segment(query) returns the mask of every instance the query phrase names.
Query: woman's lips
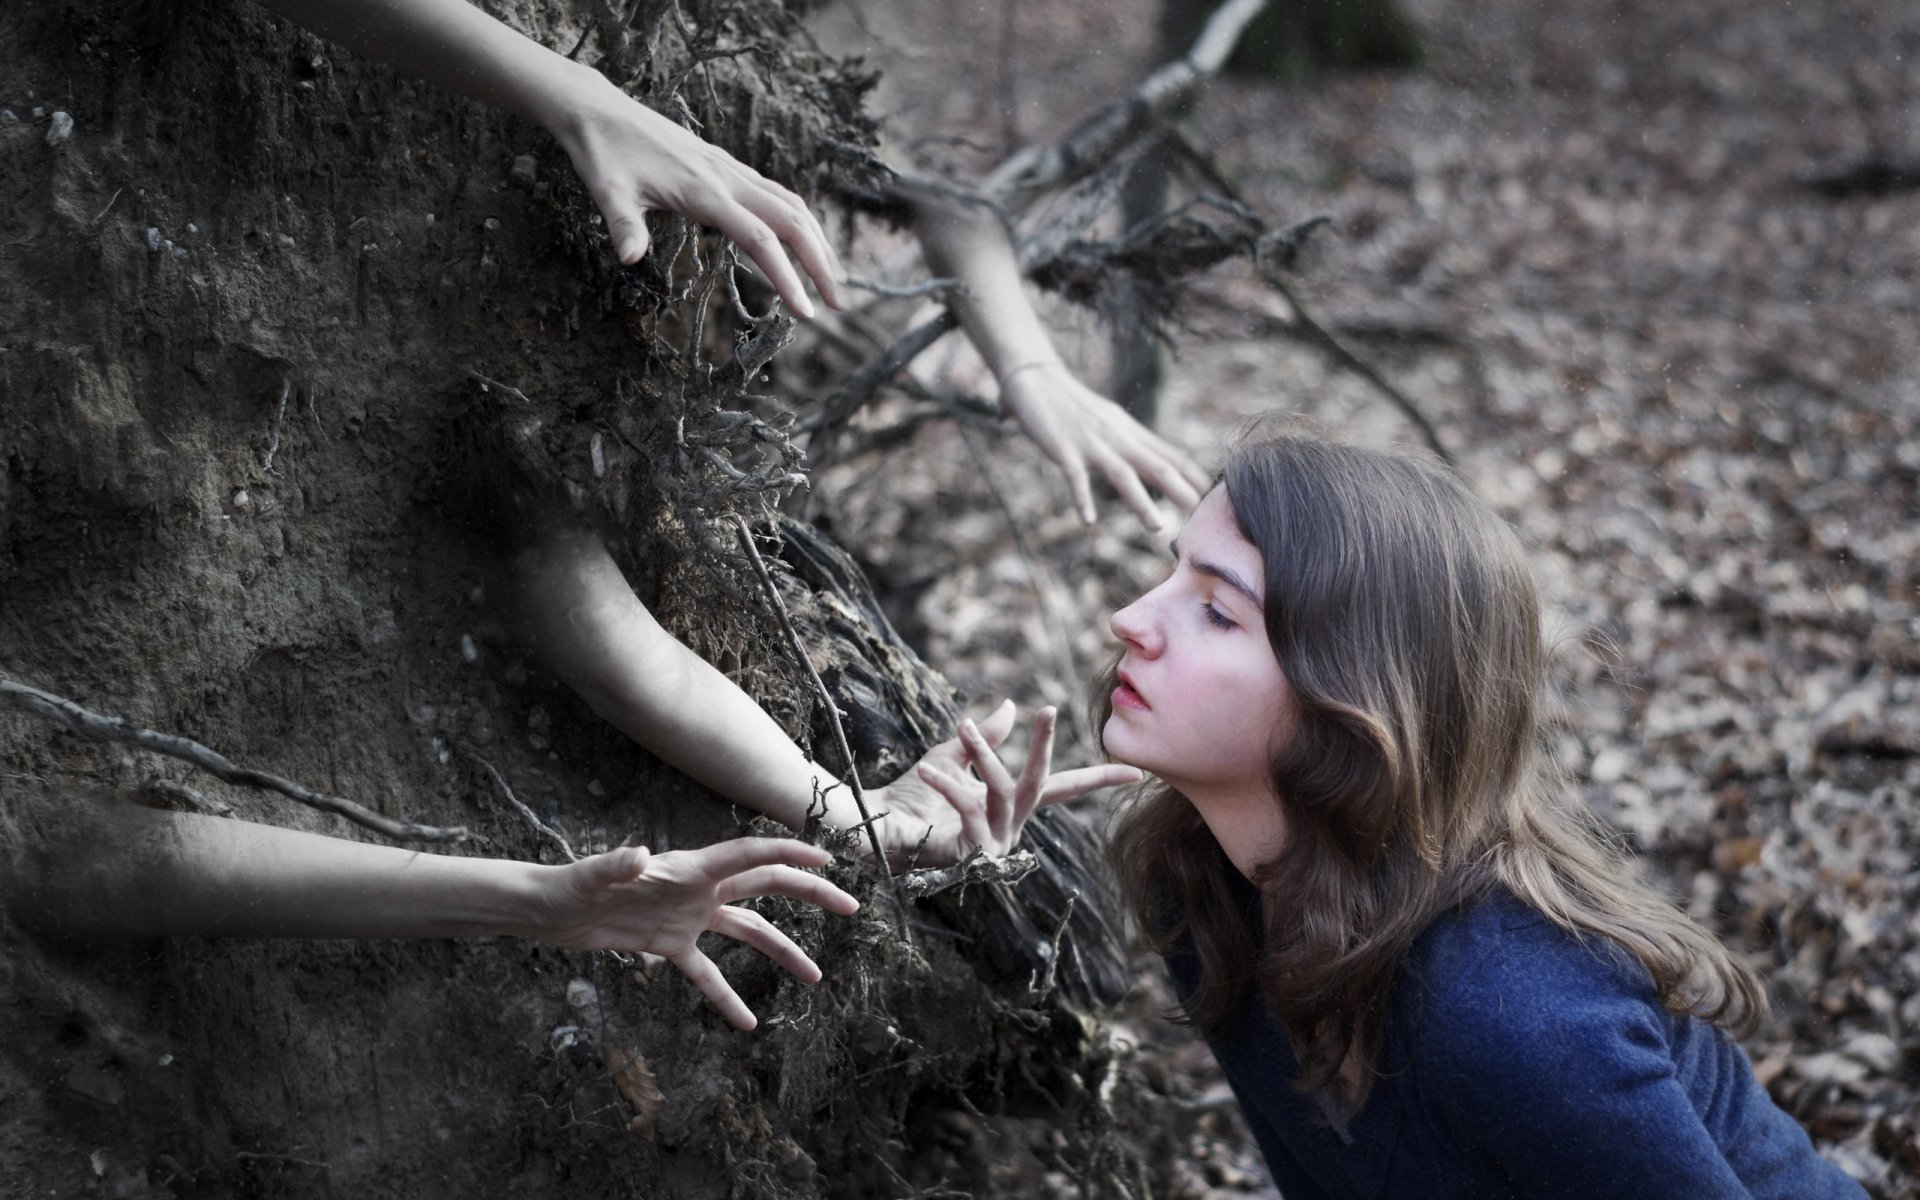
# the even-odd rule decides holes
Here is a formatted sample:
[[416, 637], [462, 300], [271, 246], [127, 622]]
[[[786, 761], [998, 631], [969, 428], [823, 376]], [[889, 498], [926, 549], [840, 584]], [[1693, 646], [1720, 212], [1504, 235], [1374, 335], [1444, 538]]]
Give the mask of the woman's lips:
[[1112, 693], [1112, 702], [1115, 708], [1126, 708], [1142, 711], [1151, 711], [1151, 707], [1126, 680], [1120, 679]]

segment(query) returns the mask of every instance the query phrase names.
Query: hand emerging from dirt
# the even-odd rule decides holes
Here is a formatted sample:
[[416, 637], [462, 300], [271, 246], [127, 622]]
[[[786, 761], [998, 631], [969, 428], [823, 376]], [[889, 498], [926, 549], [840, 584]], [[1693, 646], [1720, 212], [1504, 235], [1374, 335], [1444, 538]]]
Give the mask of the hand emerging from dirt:
[[908, 774], [867, 794], [868, 810], [890, 814], [876, 825], [891, 862], [903, 866], [919, 847], [916, 866], [948, 866], [977, 848], [992, 856], [1003, 855], [1015, 847], [1025, 823], [1039, 805], [1063, 802], [1104, 787], [1138, 781], [1138, 770], [1115, 763], [1051, 773], [1052, 742], [1057, 710], [1047, 707], [1036, 714], [1028, 757], [1017, 780], [995, 752], [1015, 727], [1015, 705], [1007, 700], [980, 724], [963, 719], [958, 736], [931, 749]]
[[644, 212], [660, 207], [718, 229], [737, 243], [760, 266], [785, 302], [804, 317], [815, 312], [782, 248], [790, 244], [827, 303], [840, 308], [839, 265], [821, 226], [797, 196], [627, 95], [596, 70], [570, 60], [529, 39], [464, 0], [262, 0], [270, 8], [315, 33], [446, 88], [536, 121], [561, 142], [604, 217], [617, 254], [623, 263], [636, 263], [648, 249]]
[[783, 243], [792, 247], [806, 272], [829, 305], [841, 308], [840, 265], [822, 226], [798, 196], [617, 89], [608, 87], [551, 126], [603, 215], [619, 261], [630, 265], [639, 261], [649, 248], [644, 215], [650, 208], [678, 212], [727, 235], [758, 264], [787, 305], [803, 316], [815, 315], [800, 278], [784, 255]]
[[1085, 386], [1059, 361], [1041, 361], [1015, 366], [1001, 377], [1001, 405], [1066, 476], [1077, 512], [1090, 525], [1097, 517], [1090, 484], [1090, 469], [1104, 477], [1149, 528], [1157, 531], [1166, 526], [1167, 516], [1147, 492], [1150, 485], [1175, 505], [1181, 515], [1191, 512], [1211, 482], [1206, 474], [1190, 457], [1144, 426], [1113, 401]]
[[821, 978], [819, 967], [790, 938], [757, 913], [734, 905], [735, 900], [764, 895], [782, 895], [845, 916], [858, 909], [854, 898], [826, 880], [795, 868], [824, 866], [832, 857], [824, 849], [787, 838], [746, 838], [692, 850], [651, 855], [646, 848], [624, 847], [555, 869], [543, 879], [534, 924], [538, 940], [576, 949], [604, 949], [657, 954], [670, 961], [713, 1002], [730, 1024], [744, 1031], [755, 1028], [756, 1018], [696, 942], [702, 933], [718, 933], [754, 946], [806, 984]]

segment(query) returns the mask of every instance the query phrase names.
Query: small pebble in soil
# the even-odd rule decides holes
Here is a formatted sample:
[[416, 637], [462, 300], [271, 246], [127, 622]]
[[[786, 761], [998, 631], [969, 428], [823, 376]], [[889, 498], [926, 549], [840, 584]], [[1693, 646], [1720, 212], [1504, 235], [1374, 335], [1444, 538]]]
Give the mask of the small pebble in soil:
[[233, 491], [230, 503], [233, 508], [240, 511], [249, 511], [252, 506], [252, 500], [247, 491], [243, 488]]
[[477, 662], [479, 656], [477, 646], [471, 634], [463, 633], [460, 640], [460, 647], [462, 658], [469, 664]]
[[498, 218], [491, 217], [484, 219], [483, 228], [489, 231], [499, 230], [500, 222]]
[[58, 111], [53, 114], [46, 137], [46, 145], [51, 146], [60, 145], [71, 138], [74, 128], [73, 118], [65, 111]]
[[19, 119], [16, 113], [10, 109], [0, 109], [0, 121], [4, 121], [10, 123], [17, 123]]
[[162, 239], [160, 231], [157, 227], [149, 227], [145, 233], [145, 242], [150, 252], [158, 253], [162, 248]]
[[536, 180], [537, 166], [535, 158], [530, 154], [516, 157], [511, 167], [510, 176], [512, 183], [522, 187], [531, 187]]

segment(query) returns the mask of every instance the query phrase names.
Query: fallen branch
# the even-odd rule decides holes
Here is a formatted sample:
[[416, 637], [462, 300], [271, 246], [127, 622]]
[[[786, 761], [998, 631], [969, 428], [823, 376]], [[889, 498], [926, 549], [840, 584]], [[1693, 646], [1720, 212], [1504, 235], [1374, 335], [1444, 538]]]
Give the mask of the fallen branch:
[[795, 657], [803, 668], [825, 710], [845, 771], [844, 781], [851, 792], [874, 854], [880, 865], [884, 877], [891, 883], [896, 882], [873, 824], [875, 818], [869, 813], [854, 759], [845, 735], [838, 708], [813, 664], [744, 519], [736, 516], [734, 520], [739, 541], [745, 550], [768, 597]]
[[977, 849], [958, 862], [946, 867], [910, 871], [898, 877], [899, 891], [908, 898], [920, 899], [959, 887], [980, 883], [998, 882], [1015, 883], [1039, 867], [1039, 861], [1030, 851], [1016, 850], [1003, 857], [989, 857]]
[[1076, 181], [1109, 162], [1138, 139], [1154, 131], [1161, 117], [1189, 98], [1223, 66], [1249, 23], [1266, 7], [1267, 0], [1229, 0], [1213, 13], [1187, 55], [1154, 71], [1134, 89], [1090, 116], [1057, 143], [1028, 147], [1008, 158], [988, 176], [980, 190], [1007, 211], [1021, 211], [1038, 194]]
[[226, 782], [273, 791], [315, 809], [340, 816], [396, 841], [443, 842], [463, 840], [469, 835], [464, 827], [437, 827], [395, 820], [374, 812], [348, 799], [321, 794], [277, 775], [237, 765], [215, 751], [190, 739], [137, 726], [121, 718], [99, 715], [71, 701], [0, 675], [0, 708], [31, 713], [62, 724], [77, 735], [90, 740], [131, 745], [186, 761]]

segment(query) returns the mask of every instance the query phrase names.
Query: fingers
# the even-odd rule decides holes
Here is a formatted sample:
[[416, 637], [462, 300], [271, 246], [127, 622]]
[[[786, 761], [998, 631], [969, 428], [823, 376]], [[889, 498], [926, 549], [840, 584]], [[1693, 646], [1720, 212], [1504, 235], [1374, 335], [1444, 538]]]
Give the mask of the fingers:
[[1106, 764], [1063, 771], [1049, 776], [1038, 802], [1043, 805], [1063, 802], [1102, 788], [1138, 782], [1145, 776], [1137, 769], [1119, 764]]
[[856, 899], [827, 880], [784, 865], [771, 865], [751, 869], [724, 879], [719, 885], [718, 894], [723, 904], [758, 896], [779, 895], [845, 916], [857, 911], [859, 905]]
[[[1159, 492], [1184, 513], [1190, 513], [1204, 496], [1204, 488], [1210, 481], [1193, 461], [1169, 444], [1156, 438], [1148, 451], [1135, 456], [1135, 466]], [[1192, 478], [1198, 473], [1203, 481], [1196, 485]]]
[[1058, 710], [1050, 706], [1039, 711], [1035, 718], [1032, 739], [1023, 769], [1006, 814], [1008, 825], [995, 828], [1002, 840], [1010, 844], [1042, 797], [1051, 768], [1053, 742]]
[[1083, 459], [1077, 453], [1054, 455], [1056, 463], [1066, 477], [1075, 510], [1085, 525], [1091, 526], [1096, 522], [1098, 513], [1093, 498], [1089, 472]]
[[794, 867], [820, 867], [831, 861], [831, 855], [825, 849], [791, 838], [739, 838], [684, 852], [698, 858], [701, 869], [713, 880], [742, 874], [755, 868], [783, 864]]
[[780, 237], [758, 216], [742, 203], [730, 197], [724, 197], [700, 214], [689, 211], [688, 215], [706, 221], [733, 241], [756, 263], [785, 303], [802, 317], [813, 318], [815, 310], [796, 271], [786, 257]]
[[709, 925], [710, 930], [754, 947], [802, 982], [808, 984], [817, 983], [823, 974], [816, 963], [787, 935], [759, 914], [746, 909], [723, 907], [718, 909]]
[[960, 820], [962, 842], [990, 851], [995, 848], [988, 820], [984, 790], [979, 784], [952, 774], [928, 762], [922, 762], [917, 769], [918, 777], [948, 801]]
[[784, 187], [761, 178], [759, 189], [743, 199], [743, 204], [770, 227], [782, 241], [792, 246], [803, 267], [826, 302], [836, 310], [845, 307], [839, 283], [843, 270], [830, 241], [818, 220], [799, 197]]
[[1013, 778], [995, 752], [996, 742], [987, 741], [979, 726], [969, 719], [961, 722], [959, 734], [962, 745], [968, 754], [968, 760], [987, 787], [990, 794], [997, 791], [1010, 796], [1014, 785]]
[[1166, 515], [1152, 498], [1133, 465], [1123, 457], [1110, 453], [1096, 457], [1094, 466], [1114, 488], [1124, 503], [1137, 514], [1148, 529], [1157, 532], [1166, 525]]
[[757, 1026], [757, 1019], [713, 963], [699, 949], [689, 949], [669, 959], [679, 971], [711, 1001], [729, 1023], [741, 1031], [751, 1031]]

